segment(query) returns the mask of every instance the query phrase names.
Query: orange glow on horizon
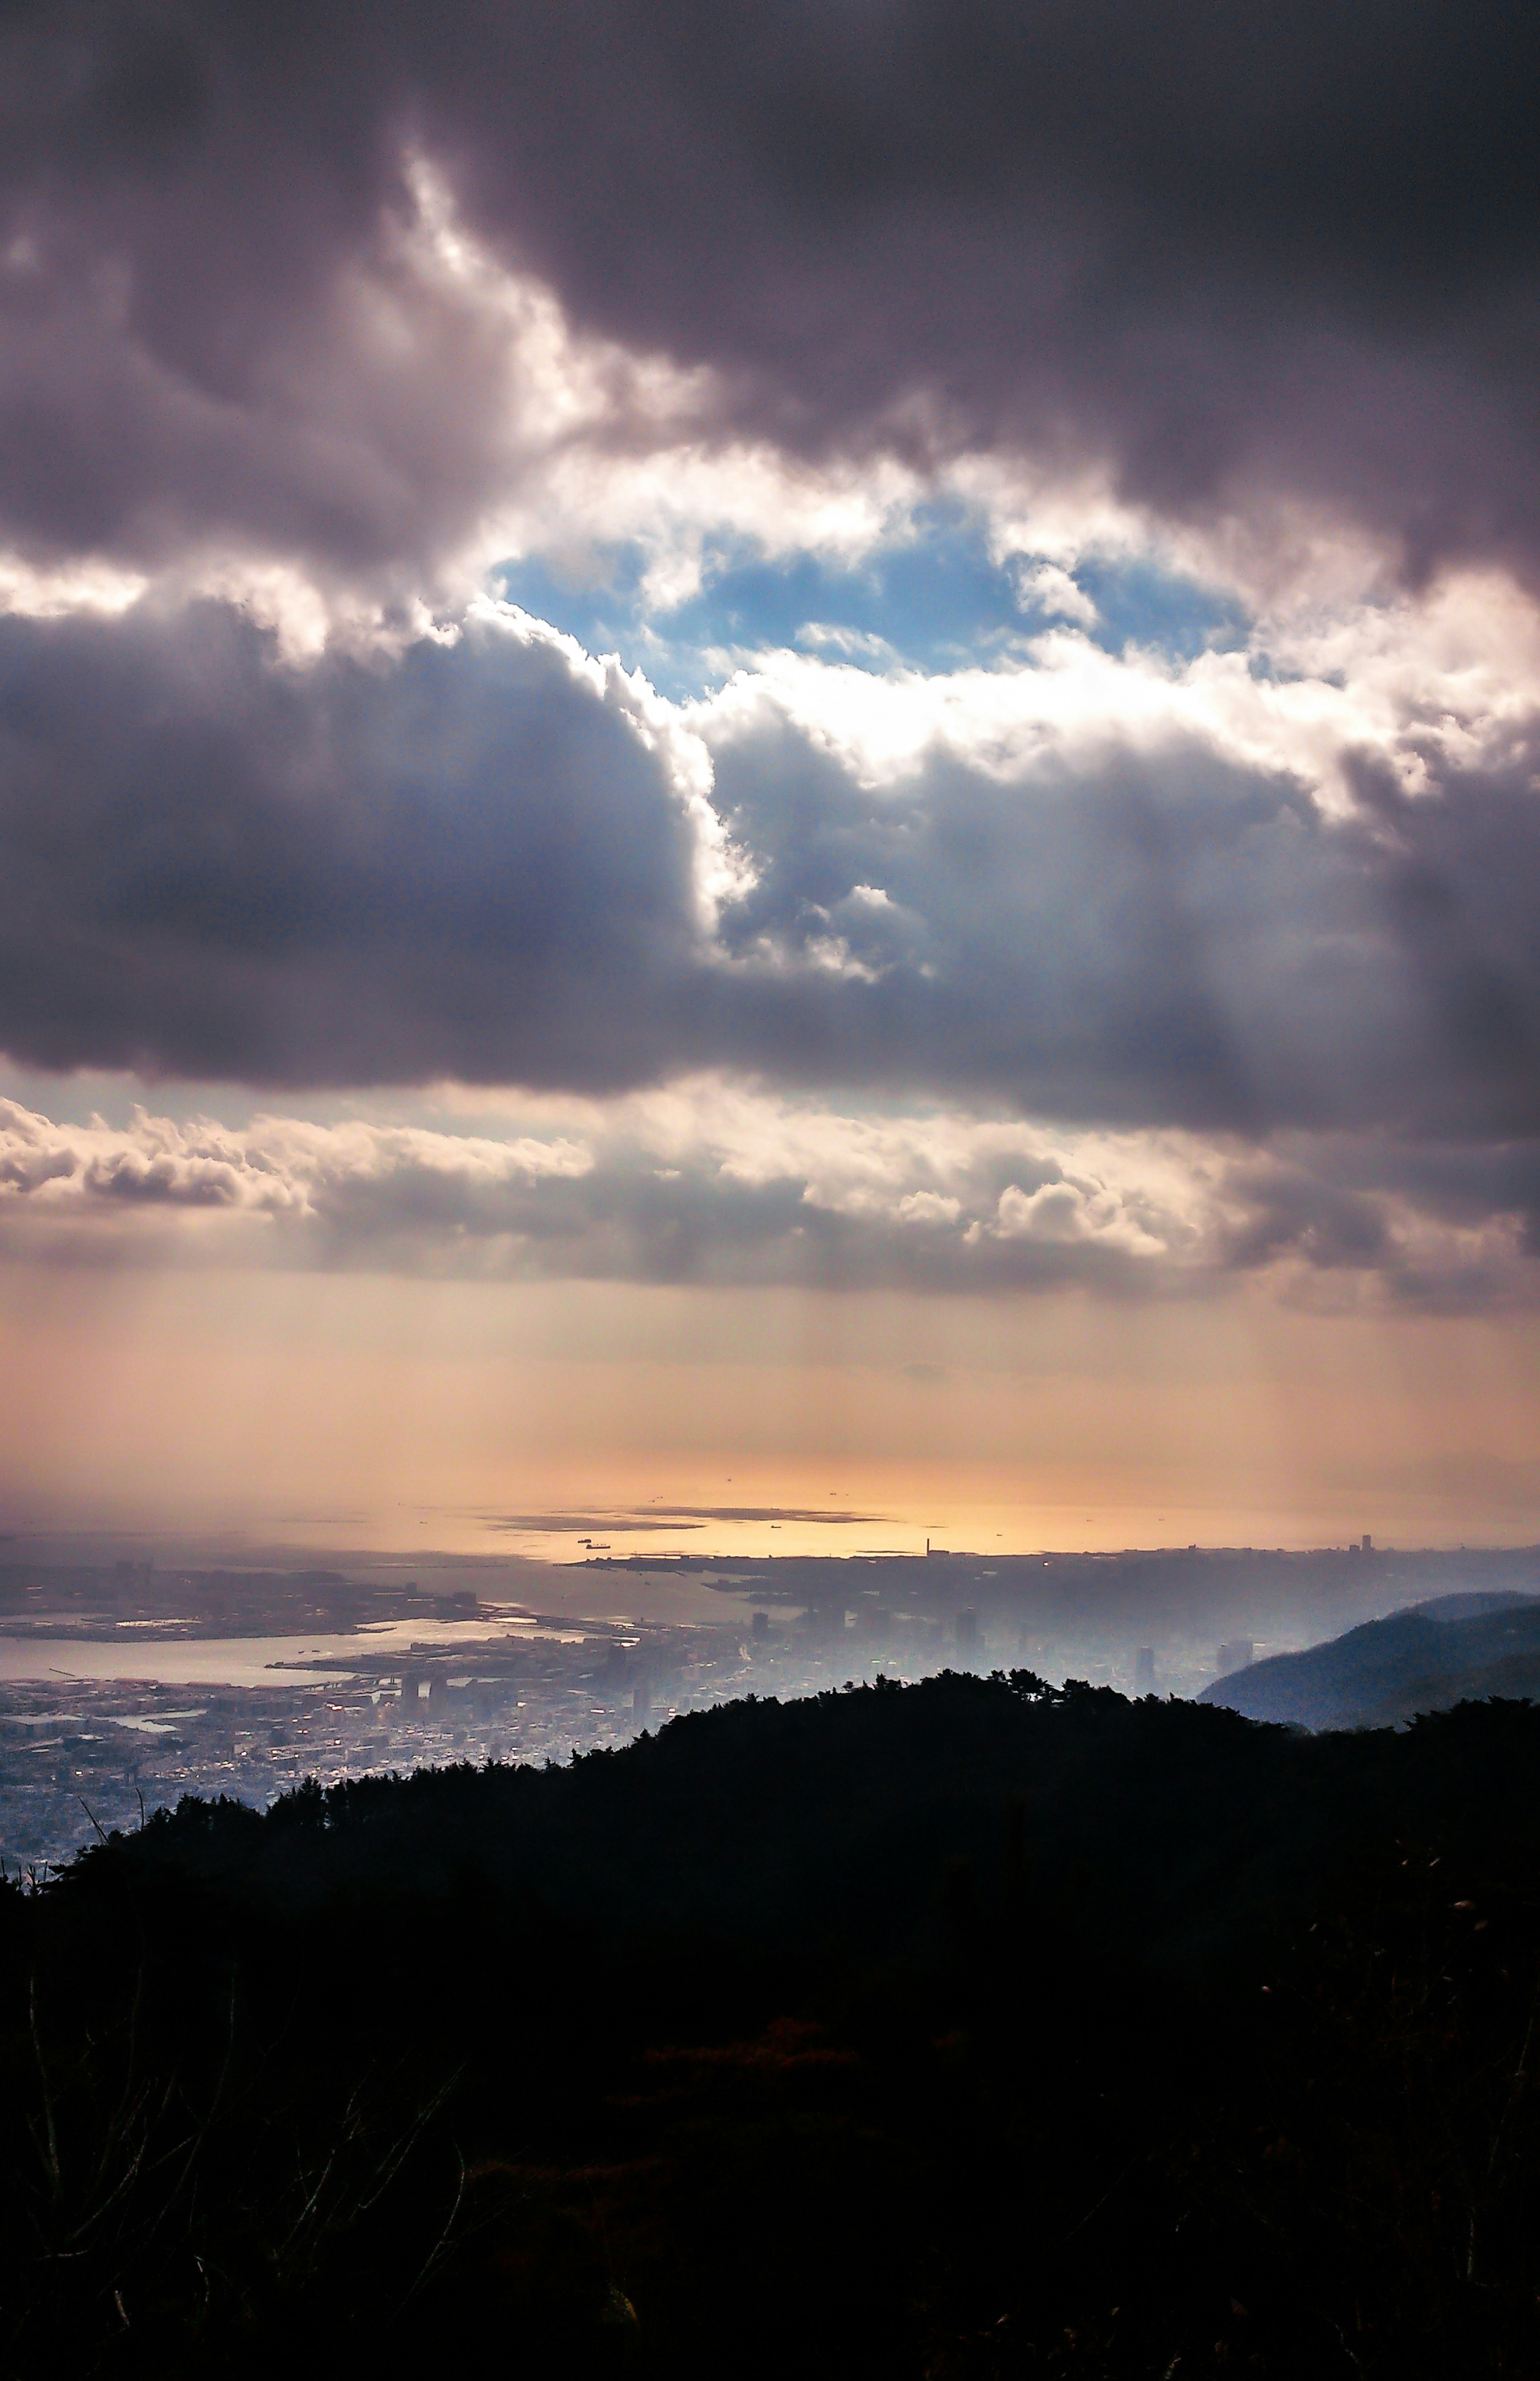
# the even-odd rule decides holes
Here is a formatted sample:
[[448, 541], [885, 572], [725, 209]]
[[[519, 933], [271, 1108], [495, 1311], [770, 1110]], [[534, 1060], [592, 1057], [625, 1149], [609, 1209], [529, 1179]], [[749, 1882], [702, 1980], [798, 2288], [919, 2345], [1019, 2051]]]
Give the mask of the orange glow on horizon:
[[[348, 1545], [579, 1559], [585, 1535], [621, 1553], [789, 1554], [939, 1546], [984, 1552], [1143, 1545], [1337, 1545], [1364, 1530], [1399, 1544], [1509, 1543], [1540, 1538], [1534, 1322], [1301, 1316], [1254, 1300], [1119, 1309], [1065, 1297], [1004, 1303], [576, 1287], [544, 1288], [269, 1274], [99, 1276], [0, 1272], [5, 1411], [0, 1487], [6, 1526], [246, 1531], [313, 1547]], [[741, 1508], [871, 1515], [861, 1522], [729, 1518]], [[658, 1507], [677, 1508], [663, 1530], [629, 1528]], [[564, 1516], [571, 1528], [507, 1526]]]

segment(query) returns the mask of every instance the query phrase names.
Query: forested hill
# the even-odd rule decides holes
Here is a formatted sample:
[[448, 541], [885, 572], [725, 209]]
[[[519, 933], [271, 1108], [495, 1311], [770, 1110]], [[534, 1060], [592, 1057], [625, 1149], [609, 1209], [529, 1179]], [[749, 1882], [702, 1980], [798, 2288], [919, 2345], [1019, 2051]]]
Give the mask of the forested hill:
[[56, 1885], [0, 1895], [0, 2179], [8, 2251], [0, 2271], [0, 2347], [16, 2375], [335, 2375], [445, 2359], [533, 2375], [885, 2375], [930, 2381], [1232, 2372], [1396, 2375], [1540, 2371], [1540, 2131], [1528, 2049], [1540, 1991], [1540, 1715], [1519, 1703], [1464, 1707], [1399, 1733], [1312, 1737], [1197, 1707], [1014, 1675], [726, 1707], [558, 1770], [457, 1769], [291, 1796], [265, 1814], [193, 1801], [84, 1855]]
[[883, 1684], [785, 1703], [745, 1700], [677, 1720], [654, 1736], [558, 1767], [453, 1767], [295, 1792], [261, 1815], [235, 1802], [187, 1800], [136, 1836], [84, 1857], [70, 1890], [95, 1891], [109, 1866], [196, 1881], [238, 1901], [299, 1909], [343, 1891], [442, 1899], [479, 1883], [561, 1914], [628, 1929], [688, 1928], [752, 1944], [829, 1937], [862, 1952], [934, 1949], [964, 1875], [987, 1896], [1030, 1872], [1034, 1894], [1084, 1903], [1078, 1923], [1115, 1938], [1120, 1958], [1191, 1960], [1308, 1898], [1348, 1859], [1409, 1827], [1421, 1836], [1458, 1829], [1488, 1852], [1505, 1831], [1540, 1855], [1540, 1801], [1509, 1775], [1540, 1740], [1524, 1715], [1465, 1726], [1482, 1758], [1451, 1765], [1445, 1731], [1315, 1741], [1219, 1710], [1071, 1684], [1060, 1690], [1021, 1671], [1008, 1678], [947, 1674], [909, 1688]]

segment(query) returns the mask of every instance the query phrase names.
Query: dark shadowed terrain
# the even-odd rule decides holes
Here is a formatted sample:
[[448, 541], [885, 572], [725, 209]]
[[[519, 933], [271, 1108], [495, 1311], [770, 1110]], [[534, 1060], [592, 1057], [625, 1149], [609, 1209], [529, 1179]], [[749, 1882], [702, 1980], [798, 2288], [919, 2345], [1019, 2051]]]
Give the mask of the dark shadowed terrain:
[[444, 2363], [517, 2374], [1025, 2375], [1533, 2374], [1540, 2361], [1540, 2132], [1530, 2070], [1540, 1982], [1540, 1714], [1516, 1703], [1467, 1706], [1399, 1732], [1307, 1737], [1215, 1709], [1043, 1684], [1021, 1672], [721, 1708], [563, 1769], [460, 1768], [289, 1795], [268, 1813], [193, 1801], [81, 1857], [56, 1885], [0, 1900], [5, 2363], [16, 2375], [353, 2373]]

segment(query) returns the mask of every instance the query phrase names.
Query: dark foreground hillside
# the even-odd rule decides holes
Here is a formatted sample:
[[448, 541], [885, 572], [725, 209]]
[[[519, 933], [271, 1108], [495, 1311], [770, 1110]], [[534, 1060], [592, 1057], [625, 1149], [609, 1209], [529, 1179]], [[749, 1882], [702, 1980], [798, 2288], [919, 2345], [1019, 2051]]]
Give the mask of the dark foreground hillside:
[[452, 1771], [292, 1797], [267, 1815], [193, 1802], [90, 1853], [44, 1892], [0, 1896], [3, 2370], [20, 2375], [368, 2375], [425, 2369], [516, 2375], [1083, 2376], [1527, 2375], [1540, 2371], [1540, 1713], [1514, 1703], [1465, 1706], [1399, 1733], [1307, 1738], [1216, 1709], [1054, 1689], [1021, 1675], [725, 1708], [561, 1771]]

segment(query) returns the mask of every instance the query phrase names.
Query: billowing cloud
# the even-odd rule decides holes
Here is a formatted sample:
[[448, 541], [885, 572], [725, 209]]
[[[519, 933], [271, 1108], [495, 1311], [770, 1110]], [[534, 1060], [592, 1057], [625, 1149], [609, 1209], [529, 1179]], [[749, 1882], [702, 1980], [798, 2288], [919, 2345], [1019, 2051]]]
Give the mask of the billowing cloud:
[[131, 1127], [115, 1129], [97, 1118], [82, 1126], [59, 1126], [11, 1101], [0, 1101], [0, 1194], [32, 1200], [55, 1212], [157, 1210], [307, 1221], [368, 1214], [372, 1229], [388, 1228], [394, 1216], [429, 1227], [437, 1220], [462, 1230], [481, 1216], [483, 1228], [506, 1229], [519, 1197], [543, 1180], [582, 1177], [593, 1165], [590, 1150], [571, 1139], [519, 1137], [507, 1141], [359, 1123], [319, 1126], [299, 1119], [263, 1118], [248, 1131], [228, 1130], [208, 1118], [186, 1125], [137, 1111]]
[[395, 654], [282, 662], [265, 635], [226, 606], [0, 621], [0, 1044], [20, 1064], [297, 1087], [471, 1081], [615, 1092], [710, 1068], [826, 1093], [936, 1097], [1106, 1127], [1364, 1130], [1509, 1141], [1534, 1130], [1540, 1048], [1540, 815], [1531, 782], [1540, 672], [1498, 701], [1461, 653], [1404, 653], [1390, 684], [1379, 660], [1279, 679], [1254, 655], [1115, 659], [1063, 629], [992, 671], [879, 677], [805, 654], [776, 654], [682, 709], [509, 609], [487, 604]]
[[0, 1223], [41, 1254], [135, 1259], [289, 1264], [664, 1280], [794, 1281], [951, 1287], [1083, 1277], [1134, 1288], [1139, 1260], [1155, 1278], [1203, 1258], [1204, 1195], [1191, 1155], [1111, 1143], [1072, 1151], [1029, 1129], [935, 1115], [885, 1122], [823, 1112], [705, 1082], [629, 1101], [578, 1104], [563, 1120], [503, 1137], [350, 1120], [331, 1125], [266, 1115], [238, 1129], [202, 1117], [179, 1121], [138, 1110], [127, 1126], [57, 1124], [15, 1102], [0, 1102]]
[[[771, 449], [816, 462], [885, 452], [916, 463], [989, 449], [1187, 522], [1304, 509], [1358, 519], [1414, 576], [1450, 559], [1496, 558], [1532, 574], [1540, 538], [1534, 308], [1539, 37], [1526, 17], [1435, 1], [1332, 11], [1298, 0], [1258, 16], [1223, 6], [1001, 6], [998, 0], [854, 0], [791, 14], [763, 0], [690, 1], [641, 20], [616, 0], [482, 7], [468, 0], [343, 0], [323, 10], [132, 0], [109, 11], [66, 0], [6, 23], [0, 138], [0, 524], [34, 564], [88, 554], [140, 568], [214, 550], [287, 558], [404, 599], [578, 439], [592, 453]], [[568, 354], [544, 316], [513, 322], [496, 269], [549, 289], [582, 348]]]
[[[1447, 0], [1341, 12], [919, 0], [624, 7], [344, 0], [325, 9], [67, 0], [8, 22], [0, 50], [0, 1050], [18, 1067], [319, 1093], [503, 1086], [556, 1106], [500, 1136], [369, 1121], [54, 1127], [21, 1110], [4, 1128], [3, 1228], [59, 1249], [667, 1279], [1182, 1292], [1259, 1273], [1300, 1294], [1464, 1301], [1530, 1294], [1540, 1118], [1540, 372], [1534, 351], [1540, 33]], [[841, 609], [837, 586], [951, 537], [954, 589], [982, 556], [995, 583], [923, 633], [927, 588]], [[666, 690], [494, 596], [497, 574], [604, 647], [606, 586]]]
[[934, 1109], [902, 1117], [852, 1116], [703, 1080], [657, 1094], [530, 1107], [495, 1133], [260, 1115], [240, 1128], [135, 1113], [127, 1125], [55, 1123], [15, 1102], [0, 1102], [0, 1250], [11, 1257], [67, 1264], [256, 1266], [544, 1279], [1008, 1294], [1077, 1288], [1121, 1299], [1204, 1296], [1248, 1276], [1305, 1303], [1463, 1308], [1533, 1302], [1540, 1293], [1540, 1168], [1522, 1152], [1466, 1155], [1364, 1138], [1289, 1136], [1267, 1151], [1174, 1133], [1068, 1134]]
[[0, 621], [0, 1042], [35, 1064], [101, 1063], [147, 1073], [334, 1083], [460, 1074], [577, 1083], [624, 1081], [654, 1072], [671, 1053], [669, 1020], [709, 931], [722, 857], [699, 747], [617, 667], [587, 664], [553, 636], [504, 613], [371, 665], [334, 653], [301, 668], [278, 665], [268, 638], [226, 606], [176, 615]]

